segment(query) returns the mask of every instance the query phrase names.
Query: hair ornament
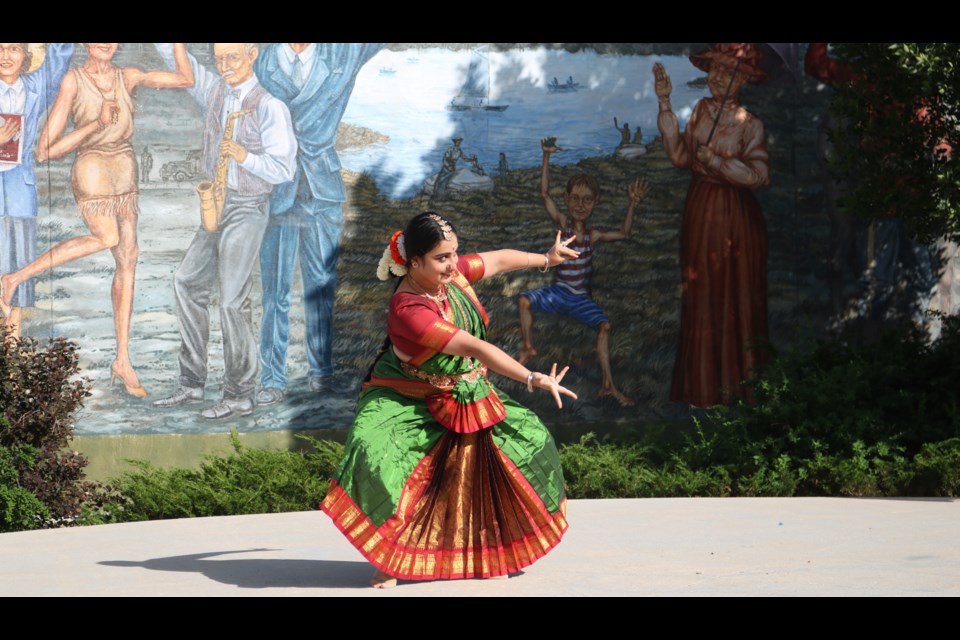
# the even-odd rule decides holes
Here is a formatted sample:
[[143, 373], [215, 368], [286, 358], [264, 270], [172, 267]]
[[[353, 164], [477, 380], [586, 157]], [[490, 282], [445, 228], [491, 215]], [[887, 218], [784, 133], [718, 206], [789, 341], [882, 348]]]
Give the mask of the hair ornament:
[[396, 231], [392, 236], [388, 245], [385, 249], [377, 267], [377, 278], [382, 281], [387, 281], [392, 274], [398, 277], [402, 277], [407, 274], [406, 261], [406, 254], [403, 231]]
[[428, 216], [441, 228], [442, 234], [445, 240], [452, 240], [453, 232], [451, 225], [446, 220], [436, 213], [432, 213]]

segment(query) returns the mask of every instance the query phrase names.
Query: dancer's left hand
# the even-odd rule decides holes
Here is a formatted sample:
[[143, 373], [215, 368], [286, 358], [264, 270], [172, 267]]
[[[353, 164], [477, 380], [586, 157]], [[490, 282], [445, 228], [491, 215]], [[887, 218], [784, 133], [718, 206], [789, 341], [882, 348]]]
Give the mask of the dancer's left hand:
[[580, 254], [575, 250], [568, 248], [568, 245], [575, 240], [575, 235], [571, 235], [567, 240], [562, 240], [562, 233], [558, 229], [554, 245], [547, 253], [548, 265], [551, 267], [561, 264], [566, 260], [578, 258]]

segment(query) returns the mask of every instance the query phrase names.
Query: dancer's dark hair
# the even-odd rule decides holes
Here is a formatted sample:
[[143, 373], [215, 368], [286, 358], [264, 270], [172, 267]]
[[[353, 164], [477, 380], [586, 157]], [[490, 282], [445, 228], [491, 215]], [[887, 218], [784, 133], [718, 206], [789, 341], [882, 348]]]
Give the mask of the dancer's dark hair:
[[[434, 211], [427, 211], [414, 216], [408, 223], [403, 234], [407, 268], [409, 269], [412, 257], [422, 258], [431, 251], [450, 234], [456, 234], [456, 230], [450, 222]], [[364, 382], [371, 380], [373, 370], [378, 360], [392, 346], [388, 333], [383, 344], [378, 350], [374, 360], [367, 373]], [[397, 278], [394, 293], [400, 284], [403, 278]]]

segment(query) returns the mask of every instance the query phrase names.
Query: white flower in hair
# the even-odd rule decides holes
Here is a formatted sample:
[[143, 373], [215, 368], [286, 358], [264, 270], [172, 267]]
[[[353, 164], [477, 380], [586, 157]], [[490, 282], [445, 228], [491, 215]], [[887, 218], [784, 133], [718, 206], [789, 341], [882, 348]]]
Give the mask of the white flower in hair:
[[397, 264], [391, 260], [389, 267], [390, 272], [399, 277], [403, 277], [407, 274], [407, 270], [405, 266]]
[[376, 273], [379, 280], [384, 281], [389, 280], [391, 263], [393, 262], [390, 247], [387, 246], [378, 264]]
[[[404, 277], [407, 273], [407, 268], [403, 265], [397, 263], [394, 259], [391, 248], [388, 244], [378, 264], [377, 271], [378, 280], [385, 281], [389, 280], [391, 273], [398, 277]], [[402, 243], [402, 235], [398, 243], [399, 250], [403, 256], [405, 252]]]

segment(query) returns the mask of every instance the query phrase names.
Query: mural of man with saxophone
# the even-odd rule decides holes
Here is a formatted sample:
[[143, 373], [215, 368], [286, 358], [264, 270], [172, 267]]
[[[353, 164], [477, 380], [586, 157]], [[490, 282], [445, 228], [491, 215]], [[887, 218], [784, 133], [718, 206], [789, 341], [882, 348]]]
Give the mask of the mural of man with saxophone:
[[[203, 401], [207, 374], [207, 349], [209, 334], [209, 307], [214, 286], [219, 285], [220, 313], [225, 367], [221, 400], [200, 412], [201, 417], [214, 420], [253, 413], [258, 360], [258, 349], [252, 321], [251, 293], [253, 272], [269, 216], [269, 197], [273, 186], [292, 180], [295, 175], [297, 144], [288, 107], [263, 89], [252, 70], [259, 52], [255, 43], [214, 43], [213, 50], [218, 76], [189, 56], [196, 82], [189, 90], [204, 113], [203, 148], [203, 170], [210, 181], [207, 208], [214, 207], [213, 215], [196, 234], [174, 276], [174, 290], [181, 341], [179, 387], [172, 395], [157, 401], [153, 405], [167, 407]], [[174, 64], [172, 44], [156, 44], [157, 50], [168, 66]]]

